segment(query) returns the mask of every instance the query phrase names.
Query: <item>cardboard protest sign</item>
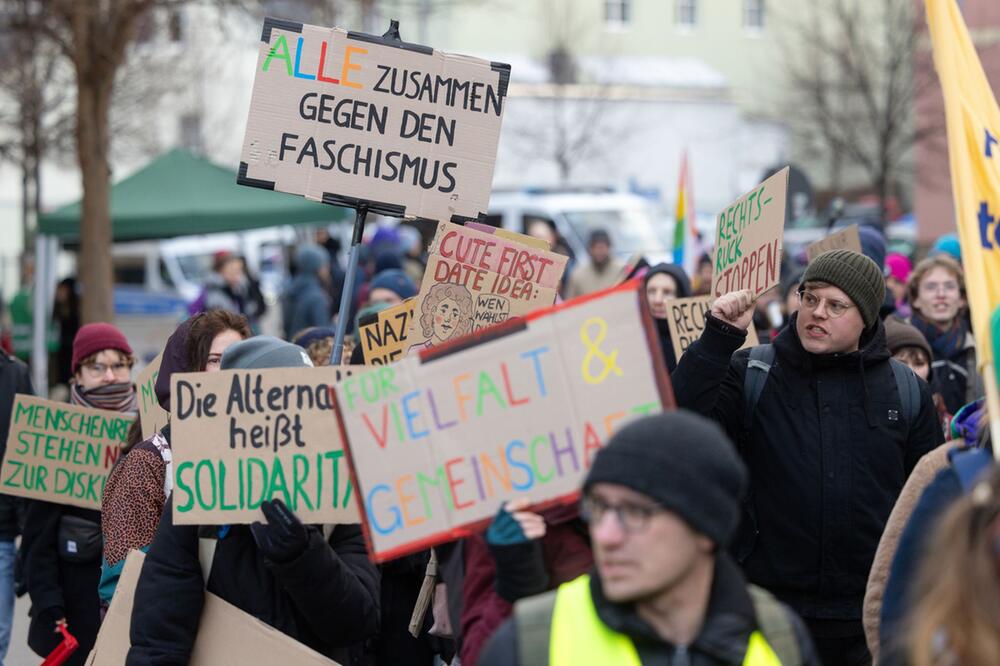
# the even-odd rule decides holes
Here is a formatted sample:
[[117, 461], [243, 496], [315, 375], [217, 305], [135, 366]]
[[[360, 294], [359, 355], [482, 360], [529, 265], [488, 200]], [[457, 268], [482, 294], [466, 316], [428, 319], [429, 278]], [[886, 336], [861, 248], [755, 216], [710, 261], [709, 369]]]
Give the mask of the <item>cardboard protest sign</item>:
[[[217, 666], [221, 664], [293, 664], [307, 666], [337, 666], [336, 662], [329, 659], [211, 593], [206, 591], [197, 635], [189, 662], [190, 666]], [[93, 649], [86, 662], [86, 666], [120, 666], [125, 663], [130, 647], [129, 633], [135, 593], [145, 556], [141, 551], [134, 550], [129, 552], [111, 603], [103, 621]]]
[[[705, 326], [706, 317], [715, 298], [711, 296], [694, 297], [673, 299], [667, 302], [667, 321], [675, 356], [679, 360], [691, 343], [700, 338]], [[741, 348], [757, 346], [759, 342], [755, 328], [750, 325], [746, 341]]]
[[547, 250], [551, 249], [549, 242], [544, 239], [531, 236], [526, 234], [522, 234], [505, 229], [496, 227], [486, 224], [470, 222], [465, 225], [467, 228], [471, 228], [481, 232], [490, 234], [538, 249]]
[[407, 339], [413, 316], [416, 299], [412, 298], [375, 314], [360, 320], [358, 333], [365, 365], [385, 365], [401, 358], [409, 347]]
[[628, 420], [674, 406], [656, 334], [635, 281], [598, 294], [534, 313], [445, 347], [428, 351], [344, 380], [334, 388], [371, 557], [381, 562], [460, 537], [487, 525], [503, 501], [526, 495], [538, 504], [574, 499], [594, 456], [612, 432]]
[[90, 509], [100, 509], [106, 478], [118, 456], [134, 417], [120, 412], [88, 408], [50, 401], [19, 393], [14, 400], [6, 449], [0, 474], [0, 493]]
[[261, 519], [260, 503], [278, 497], [305, 523], [358, 523], [358, 515], [343, 453], [340, 431], [331, 425], [333, 405], [330, 387], [352, 371], [345, 368], [326, 366], [314, 368], [285, 368], [250, 370], [228, 370], [215, 373], [180, 373], [172, 376], [172, 447], [174, 480], [173, 515], [176, 524], [239, 524]]
[[510, 71], [509, 65], [448, 53], [388, 38], [267, 18], [262, 32], [248, 122], [242, 149], [238, 183], [296, 194], [326, 203], [352, 206], [365, 201], [371, 211], [391, 216], [463, 221], [486, 213]]
[[147, 365], [139, 375], [136, 381], [140, 421], [143, 439], [148, 439], [156, 432], [166, 425], [170, 415], [160, 405], [155, 393], [155, 385], [158, 375], [162, 358], [162, 351], [154, 360]]
[[514, 242], [503, 237], [448, 223], [440, 223], [430, 246], [427, 266], [420, 292], [417, 297], [408, 338], [408, 353], [435, 346], [554, 303], [567, 260], [566, 256]]
[[859, 232], [857, 223], [833, 233], [826, 237], [807, 246], [806, 252], [809, 263], [818, 255], [831, 250], [840, 249], [845, 249], [854, 251], [858, 253], [862, 253]]
[[712, 284], [712, 295], [717, 296], [749, 288], [756, 297], [779, 284], [789, 168], [786, 167], [731, 204], [718, 215]]

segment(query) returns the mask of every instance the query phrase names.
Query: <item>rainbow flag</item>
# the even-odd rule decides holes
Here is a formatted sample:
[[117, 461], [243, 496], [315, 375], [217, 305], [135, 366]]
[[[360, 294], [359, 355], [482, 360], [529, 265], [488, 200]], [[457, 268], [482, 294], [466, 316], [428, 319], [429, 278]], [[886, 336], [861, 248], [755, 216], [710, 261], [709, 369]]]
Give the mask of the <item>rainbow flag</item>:
[[696, 227], [696, 215], [690, 190], [690, 178], [688, 173], [687, 150], [682, 153], [675, 218], [675, 225], [673, 243], [673, 263], [683, 266], [690, 277], [694, 274], [701, 251], [700, 239]]
[[[996, 361], [990, 323], [991, 316], [1000, 304], [1000, 111], [958, 6], [956, 0], [926, 0], [925, 5], [936, 67], [944, 97], [950, 167], [957, 226], [962, 252], [968, 301], [971, 311], [980, 371], [984, 377], [995, 442], [1000, 434], [1000, 394], [995, 366]], [[995, 447], [995, 453], [1000, 454], [1000, 447]]]

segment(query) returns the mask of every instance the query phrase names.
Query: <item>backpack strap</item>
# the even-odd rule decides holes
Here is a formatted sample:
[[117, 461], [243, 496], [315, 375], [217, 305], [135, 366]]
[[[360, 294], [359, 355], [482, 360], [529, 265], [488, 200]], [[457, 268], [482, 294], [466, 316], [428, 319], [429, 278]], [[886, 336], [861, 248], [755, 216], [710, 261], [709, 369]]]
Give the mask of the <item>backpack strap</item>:
[[748, 435], [752, 425], [755, 412], [775, 358], [775, 350], [773, 344], [763, 344], [751, 348], [744, 383], [744, 410], [743, 429], [744, 435]]
[[781, 664], [792, 665], [801, 663], [802, 656], [795, 630], [787, 609], [767, 591], [749, 583], [747, 589], [753, 605], [759, 629], [778, 658]]
[[993, 464], [993, 455], [984, 448], [956, 448], [949, 451], [948, 456], [952, 468], [958, 476], [963, 493], [968, 494], [982, 476]]
[[920, 408], [920, 390], [916, 375], [908, 366], [897, 360], [891, 358], [890, 362], [901, 401], [903, 414], [908, 427], [912, 427], [916, 421]]
[[522, 599], [516, 602], [514, 615], [516, 624], [518, 655], [520, 664], [536, 666], [548, 666], [550, 650], [551, 628], [558, 589], [543, 594]]

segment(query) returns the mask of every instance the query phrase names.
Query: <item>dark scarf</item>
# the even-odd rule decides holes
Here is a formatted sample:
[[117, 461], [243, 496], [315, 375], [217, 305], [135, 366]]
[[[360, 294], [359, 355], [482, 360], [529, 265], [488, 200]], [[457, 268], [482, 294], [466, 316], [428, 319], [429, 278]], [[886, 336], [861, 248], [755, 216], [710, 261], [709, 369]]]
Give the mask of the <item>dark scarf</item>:
[[70, 400], [72, 404], [90, 408], [101, 409], [112, 411], [137, 413], [138, 409], [135, 387], [131, 382], [125, 383], [118, 383], [100, 386], [89, 390], [82, 389], [79, 384], [73, 382], [70, 386]]
[[923, 334], [932, 349], [935, 360], [952, 360], [963, 351], [968, 332], [968, 328], [964, 317], [960, 316], [956, 317], [951, 326], [945, 329], [923, 318], [918, 312], [914, 311], [911, 317], [911, 322], [914, 327]]

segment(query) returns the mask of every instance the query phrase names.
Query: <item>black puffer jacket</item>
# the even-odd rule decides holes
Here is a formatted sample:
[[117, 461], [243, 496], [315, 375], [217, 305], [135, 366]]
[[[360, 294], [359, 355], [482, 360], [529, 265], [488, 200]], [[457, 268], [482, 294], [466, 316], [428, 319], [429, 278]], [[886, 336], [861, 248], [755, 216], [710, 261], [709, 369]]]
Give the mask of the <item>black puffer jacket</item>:
[[672, 378], [678, 404], [716, 419], [740, 447], [751, 474], [751, 496], [746, 517], [734, 551], [749, 556], [743, 563], [749, 580], [771, 591], [805, 618], [859, 620], [869, 570], [886, 521], [908, 475], [922, 455], [943, 441], [928, 386], [920, 380], [920, 411], [912, 424], [906, 422], [891, 366], [882, 321], [863, 335], [859, 352], [821, 356], [806, 352], [798, 339], [795, 316], [775, 340], [776, 359], [756, 409], [750, 433], [743, 434], [744, 386], [749, 350], [734, 353], [743, 342], [746, 334], [709, 315], [704, 333], [682, 357]]
[[[344, 666], [357, 663], [364, 640], [378, 632], [379, 604], [378, 572], [368, 559], [359, 525], [337, 525], [327, 543], [318, 529], [310, 528], [310, 544], [301, 556], [285, 564], [270, 563], [259, 551], [247, 525], [235, 525], [218, 541], [207, 590]], [[156, 536], [145, 561], [136, 592], [130, 632], [132, 646], [126, 663], [132, 665], [188, 664], [203, 606], [203, 579], [198, 557], [199, 527], [172, 524], [172, 500], [166, 503]]]

